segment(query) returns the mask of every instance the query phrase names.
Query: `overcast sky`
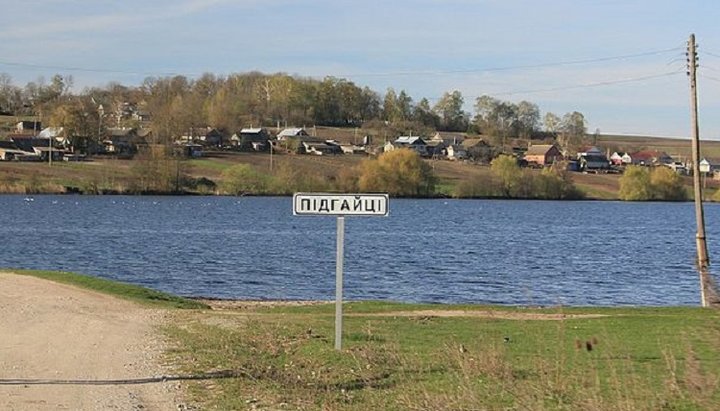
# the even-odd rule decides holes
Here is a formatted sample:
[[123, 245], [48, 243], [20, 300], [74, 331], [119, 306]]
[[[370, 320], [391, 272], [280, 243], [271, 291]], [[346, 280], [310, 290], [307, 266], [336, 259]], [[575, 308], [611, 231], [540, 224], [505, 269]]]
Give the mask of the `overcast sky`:
[[720, 139], [720, 2], [713, 0], [656, 1], [644, 0], [447, 0], [346, 1], [342, 0], [295, 1], [281, 0], [0, 0], [0, 71], [9, 74], [17, 85], [56, 74], [73, 75], [77, 91], [86, 86], [102, 86], [111, 81], [137, 86], [145, 77], [179, 74], [194, 78], [205, 72], [224, 74], [257, 70], [267, 73], [279, 72], [321, 78], [327, 75], [343, 77], [384, 94], [386, 88], [404, 89], [417, 101], [426, 96], [432, 103], [445, 92], [460, 89], [470, 112], [476, 97], [485, 94], [515, 102], [527, 100], [537, 103], [543, 113], [550, 111], [559, 115], [576, 110], [586, 115], [590, 132], [688, 136], [690, 128], [688, 79], [685, 73], [685, 46], [690, 33], [695, 33], [699, 47], [700, 128], [702, 138]]

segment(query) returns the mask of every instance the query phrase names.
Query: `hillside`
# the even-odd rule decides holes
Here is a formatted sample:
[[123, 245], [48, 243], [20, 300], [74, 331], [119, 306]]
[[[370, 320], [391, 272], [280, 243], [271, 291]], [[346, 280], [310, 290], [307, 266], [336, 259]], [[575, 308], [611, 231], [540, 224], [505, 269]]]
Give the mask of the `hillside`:
[[[117, 159], [105, 156], [96, 156], [89, 161], [76, 163], [56, 162], [50, 166], [44, 163], [0, 162], [0, 193], [37, 193], [94, 192], [119, 193], [130, 192], [142, 172], [137, 160]], [[212, 182], [210, 186], [189, 190], [204, 194], [215, 194], [223, 179], [222, 172], [235, 164], [248, 164], [261, 175], [276, 175], [279, 170], [291, 170], [296, 175], [332, 184], [343, 174], [352, 173], [365, 157], [361, 155], [347, 155], [327, 156], [256, 153], [245, 153], [229, 151], [205, 151], [203, 158], [189, 159], [183, 163], [183, 172], [193, 179]], [[688, 159], [690, 155], [690, 140], [684, 139], [662, 138], [639, 136], [600, 135], [596, 144], [603, 150], [611, 153], [615, 151], [662, 150], [680, 160]], [[487, 180], [490, 174], [489, 166], [458, 161], [436, 160], [425, 160], [432, 168], [438, 179], [438, 195], [451, 195], [455, 186], [463, 182]], [[576, 186], [583, 191], [588, 199], [612, 200], [618, 198], [619, 174], [594, 174], [570, 173]], [[309, 127], [308, 132], [312, 135], [345, 143], [360, 142], [365, 134], [374, 134], [374, 145], [382, 145], [384, 138], [374, 130], [354, 128]], [[720, 141], [704, 141], [701, 145], [702, 155], [712, 158], [720, 158]], [[7, 133], [16, 117], [0, 117], [0, 127]], [[720, 186], [719, 182], [707, 179], [708, 197]], [[685, 177], [685, 185], [691, 187], [691, 178]]]

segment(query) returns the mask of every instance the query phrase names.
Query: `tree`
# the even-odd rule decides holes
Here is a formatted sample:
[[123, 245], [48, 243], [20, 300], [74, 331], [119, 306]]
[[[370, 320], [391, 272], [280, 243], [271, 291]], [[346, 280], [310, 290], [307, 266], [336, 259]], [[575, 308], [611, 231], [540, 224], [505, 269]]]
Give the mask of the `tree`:
[[358, 186], [361, 191], [372, 192], [386, 192], [394, 196], [428, 196], [434, 193], [435, 177], [430, 166], [420, 158], [415, 151], [407, 149], [399, 149], [382, 154], [376, 159], [365, 160], [360, 166], [360, 173], [358, 181]]
[[526, 101], [522, 101], [516, 105], [517, 124], [517, 128], [521, 137], [529, 139], [535, 131], [539, 128], [540, 120], [540, 110], [536, 104]]
[[688, 199], [688, 194], [683, 183], [681, 176], [671, 169], [667, 167], [656, 167], [650, 174], [650, 184], [652, 188], [653, 198], [657, 200], [668, 201], [684, 201]]
[[555, 113], [547, 112], [543, 119], [543, 124], [546, 132], [553, 134], [557, 132], [560, 126], [561, 120]]
[[17, 114], [22, 107], [23, 102], [22, 99], [22, 92], [20, 88], [13, 85], [11, 77], [5, 73], [0, 73], [0, 113]]
[[653, 197], [653, 191], [651, 187], [649, 170], [645, 167], [631, 165], [626, 168], [624, 173], [620, 180], [620, 186], [619, 195], [620, 199], [628, 201], [642, 201], [651, 200]]
[[522, 171], [514, 157], [507, 155], [500, 155], [491, 162], [491, 171], [500, 181], [501, 188], [503, 196], [508, 197], [515, 197], [519, 189], [522, 178]]
[[587, 131], [586, 125], [586, 121], [582, 113], [575, 111], [571, 113], [567, 113], [564, 115], [560, 125], [560, 131], [559, 142], [564, 149], [572, 153], [576, 151], [582, 143]]
[[385, 95], [383, 103], [383, 119], [390, 122], [396, 122], [402, 120], [402, 110], [398, 102], [398, 97], [393, 88], [388, 88]]
[[464, 99], [460, 91], [454, 90], [455, 91], [445, 93], [432, 109], [436, 113], [440, 120], [440, 127], [447, 131], [466, 131], [468, 127], [468, 122], [466, 113], [463, 110]]
[[433, 128], [437, 128], [440, 124], [440, 118], [431, 108], [429, 102], [426, 98], [423, 98], [413, 109], [412, 117], [413, 121], [417, 122], [429, 127]]
[[178, 157], [173, 155], [171, 148], [160, 145], [152, 145], [138, 155], [131, 168], [134, 185], [133, 190], [140, 193], [150, 192], [157, 193], [166, 193], [179, 192], [183, 186], [183, 182], [187, 179], [187, 163]]
[[477, 126], [482, 133], [492, 137], [496, 145], [500, 145], [504, 148], [507, 137], [514, 134], [519, 125], [518, 116], [518, 106], [509, 102], [502, 101], [487, 95], [483, 95], [477, 99], [475, 107], [476, 111], [475, 121]]

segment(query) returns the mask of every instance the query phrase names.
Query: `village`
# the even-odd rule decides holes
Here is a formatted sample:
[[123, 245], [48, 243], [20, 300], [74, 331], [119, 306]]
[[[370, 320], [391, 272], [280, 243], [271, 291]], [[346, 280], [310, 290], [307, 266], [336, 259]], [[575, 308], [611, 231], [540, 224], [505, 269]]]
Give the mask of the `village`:
[[[289, 154], [319, 156], [340, 155], [355, 155], [376, 156], [382, 153], [400, 149], [411, 149], [424, 159], [466, 162], [477, 164], [488, 164], [501, 153], [515, 156], [520, 167], [541, 168], [559, 164], [568, 171], [588, 173], [622, 173], [626, 166], [667, 167], [681, 175], [691, 175], [692, 168], [687, 156], [672, 155], [660, 150], [645, 149], [632, 152], [612, 151], [593, 145], [583, 145], [572, 151], [563, 148], [555, 142], [512, 139], [508, 146], [493, 146], [487, 138], [456, 132], [437, 132], [428, 136], [407, 135], [387, 138], [377, 143], [371, 135], [359, 136], [356, 128], [351, 139], [346, 134], [333, 138], [333, 130], [322, 130], [320, 134], [317, 127], [295, 127], [277, 128], [275, 133], [264, 127], [246, 127], [229, 136], [213, 127], [198, 127], [176, 137], [173, 142], [174, 151], [179, 157], [198, 158], [220, 151], [229, 151], [271, 154]], [[18, 121], [10, 132], [0, 135], [0, 161], [37, 162], [86, 161], [96, 157], [130, 159], [154, 143], [151, 127], [107, 127], [99, 130], [100, 139], [68, 137], [62, 127], [43, 127], [39, 121]], [[720, 181], [720, 158], [702, 157], [699, 170], [708, 178]], [[133, 113], [138, 119], [147, 120], [147, 117]]]

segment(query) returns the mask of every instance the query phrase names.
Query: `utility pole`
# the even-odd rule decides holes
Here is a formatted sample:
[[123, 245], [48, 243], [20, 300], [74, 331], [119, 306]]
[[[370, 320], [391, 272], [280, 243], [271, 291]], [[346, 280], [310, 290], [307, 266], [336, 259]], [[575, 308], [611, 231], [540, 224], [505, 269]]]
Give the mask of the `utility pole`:
[[709, 266], [709, 260], [706, 241], [704, 215], [702, 201], [702, 189], [700, 177], [699, 163], [700, 151], [697, 96], [697, 80], [696, 76], [697, 64], [697, 57], [695, 39], [695, 35], [691, 33], [688, 43], [687, 61], [690, 84], [692, 144], [693, 182], [694, 190], [694, 199], [697, 229], [696, 237], [697, 257], [697, 264], [701, 277], [701, 297], [703, 306], [707, 306], [705, 284], [703, 273]]

